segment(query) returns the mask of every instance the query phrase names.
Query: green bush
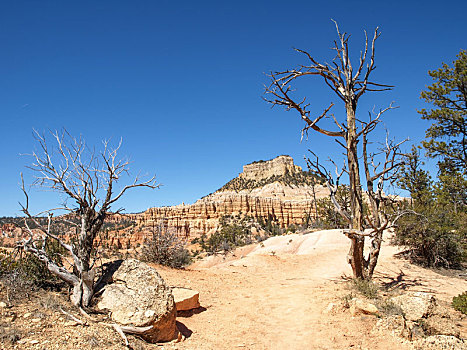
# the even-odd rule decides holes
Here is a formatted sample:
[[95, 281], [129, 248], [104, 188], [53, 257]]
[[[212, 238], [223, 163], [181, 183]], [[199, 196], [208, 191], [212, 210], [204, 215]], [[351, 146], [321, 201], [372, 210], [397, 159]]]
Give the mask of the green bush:
[[370, 299], [376, 299], [378, 296], [378, 287], [370, 280], [357, 278], [353, 278], [355, 279], [352, 279], [352, 285], [355, 290], [366, 297]]
[[393, 241], [397, 245], [405, 246], [408, 250], [408, 257], [413, 261], [422, 265], [432, 267], [439, 267], [456, 268], [460, 266], [465, 257], [465, 242], [467, 235], [467, 230], [465, 216], [460, 213], [456, 213], [448, 206], [442, 206], [437, 203], [433, 203], [429, 206], [417, 206], [415, 211], [403, 216], [398, 220]]
[[202, 248], [206, 251], [210, 253], [216, 253], [222, 251], [227, 252], [237, 247], [242, 246], [249, 244], [253, 242], [250, 231], [246, 228], [238, 224], [234, 223], [221, 226], [221, 229], [217, 231], [207, 238], [206, 239], [206, 235], [202, 235], [200, 243]]
[[453, 298], [452, 304], [453, 308], [463, 313], [463, 314], [467, 314], [467, 292], [465, 292]]
[[[318, 215], [319, 219], [317, 223], [316, 221], [313, 225], [317, 228], [329, 229], [342, 228], [347, 228], [348, 224], [346, 221], [339, 213], [336, 209], [335, 206], [329, 197], [318, 199], [317, 202]], [[347, 186], [339, 186], [335, 196], [338, 203], [344, 210], [348, 212], [350, 207], [350, 203], [349, 190]]]
[[18, 263], [18, 262], [14, 257], [12, 253], [7, 251], [8, 250], [1, 249], [0, 252], [0, 277], [1, 277], [11, 272], [16, 269], [17, 269]]
[[[27, 294], [31, 291], [40, 288], [58, 290], [63, 287], [64, 283], [49, 271], [43, 262], [30, 253], [19, 253], [18, 251], [10, 252], [4, 250], [0, 252], [0, 278], [7, 291], [8, 299], [20, 298]], [[62, 255], [64, 250], [56, 240], [48, 241], [45, 248], [48, 256], [60, 266], [62, 266]]]
[[286, 231], [278, 225], [276, 219], [270, 214], [266, 220], [266, 222], [261, 216], [258, 220], [258, 223], [263, 230], [270, 236], [274, 236], [281, 235]]

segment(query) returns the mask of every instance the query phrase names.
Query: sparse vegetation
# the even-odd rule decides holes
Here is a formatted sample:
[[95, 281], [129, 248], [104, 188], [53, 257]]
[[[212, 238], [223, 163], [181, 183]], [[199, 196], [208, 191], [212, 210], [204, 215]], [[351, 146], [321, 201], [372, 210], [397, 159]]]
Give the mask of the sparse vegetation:
[[378, 296], [378, 287], [370, 280], [357, 278], [353, 278], [352, 281], [352, 286], [354, 290], [369, 299], [376, 299]]
[[414, 147], [411, 153], [406, 156], [405, 164], [400, 175], [399, 185], [404, 189], [410, 192], [411, 200], [406, 203], [405, 215], [401, 216], [397, 222], [394, 239], [394, 243], [406, 247], [407, 251], [405, 255], [415, 262], [425, 266], [459, 268], [465, 259], [467, 243], [467, 214], [464, 207], [460, 202], [456, 205], [452, 202], [452, 198], [446, 200], [446, 192], [442, 190], [444, 186], [442, 177], [434, 184], [427, 172], [422, 169], [423, 163], [420, 159], [420, 150]]
[[287, 173], [283, 175], [274, 175], [268, 178], [261, 179], [257, 180], [251, 179], [246, 179], [241, 177], [237, 177], [231, 180], [217, 191], [234, 191], [238, 192], [242, 190], [251, 190], [256, 188], [260, 188], [272, 183], [277, 182], [290, 186], [294, 186], [307, 185], [311, 186], [314, 182], [322, 183], [321, 179], [311, 172], [307, 171], [300, 172], [292, 173]]
[[209, 253], [227, 252], [237, 247], [253, 243], [253, 238], [251, 232], [252, 219], [247, 217], [242, 218], [234, 217], [224, 217], [219, 221], [220, 228], [208, 237], [205, 235], [201, 236], [199, 242], [203, 250]]
[[279, 226], [276, 219], [271, 215], [270, 214], [266, 220], [265, 221], [262, 217], [258, 218], [258, 223], [262, 229], [266, 232], [267, 236], [274, 236], [281, 235], [287, 230], [285, 230]]
[[[336, 209], [334, 205], [329, 197], [318, 199], [317, 202], [318, 216], [319, 218], [315, 224], [317, 227], [325, 229], [346, 228], [348, 225], [347, 221], [342, 217]], [[335, 195], [335, 198], [338, 202], [341, 207], [345, 210], [349, 210], [350, 205], [349, 190], [347, 186], [341, 185], [338, 189]]]
[[174, 268], [182, 268], [190, 264], [191, 260], [190, 252], [185, 247], [185, 242], [180, 239], [176, 233], [171, 232], [166, 228], [158, 227], [150, 239], [145, 242], [142, 249], [141, 260], [148, 262], [151, 262]]
[[[50, 272], [40, 260], [30, 253], [23, 253], [15, 251], [9, 252], [2, 250], [0, 253], [0, 281], [6, 289], [8, 299], [11, 301], [20, 299], [27, 295], [37, 288], [59, 290], [64, 286], [63, 282]], [[46, 246], [46, 250], [55, 261], [62, 266], [61, 255], [63, 251], [59, 245], [52, 241], [48, 241]]]
[[401, 307], [390, 300], [386, 298], [387, 299], [382, 299], [378, 300], [376, 304], [378, 308], [379, 311], [383, 314], [387, 316], [395, 315], [399, 315], [404, 316], [404, 313]]
[[395, 244], [403, 246], [407, 248], [405, 255], [413, 261], [424, 266], [433, 267], [439, 267], [456, 268], [460, 267], [462, 262], [465, 258], [465, 241], [467, 232], [466, 229], [464, 216], [455, 215], [451, 209], [435, 204], [428, 206], [417, 206], [415, 211], [409, 212], [398, 220], [396, 230], [396, 234], [393, 240]]
[[461, 312], [466, 315], [467, 315], [467, 292], [465, 292], [455, 297], [453, 297], [453, 299], [452, 304], [453, 308]]
[[10, 325], [5, 325], [1, 324], [0, 327], [0, 339], [2, 344], [14, 344], [19, 340], [21, 339], [23, 335], [22, 334], [23, 332], [15, 327]]

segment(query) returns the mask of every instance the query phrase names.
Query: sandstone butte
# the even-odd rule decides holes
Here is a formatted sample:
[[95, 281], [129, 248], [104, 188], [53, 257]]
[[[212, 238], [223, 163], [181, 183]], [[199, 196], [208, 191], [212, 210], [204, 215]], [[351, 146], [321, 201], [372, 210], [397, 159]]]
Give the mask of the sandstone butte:
[[[192, 204], [184, 204], [173, 206], [148, 208], [144, 213], [110, 216], [107, 221], [117, 224], [125, 220], [132, 220], [135, 224], [128, 228], [112, 231], [106, 236], [102, 237], [111, 246], [127, 247], [139, 245], [151, 234], [152, 228], [161, 225], [187, 239], [198, 237], [204, 233], [208, 235], [218, 229], [219, 221], [223, 216], [248, 216], [256, 219], [271, 220], [284, 229], [292, 224], [299, 225], [304, 223], [308, 214], [313, 219], [315, 214], [312, 186], [314, 176], [295, 164], [291, 156], [281, 155], [271, 160], [254, 162], [243, 167], [243, 172], [229, 182], [220, 189], [204, 197]], [[322, 184], [315, 184], [316, 199], [322, 198], [329, 195], [328, 191]], [[16, 230], [9, 230], [10, 238], [21, 235], [16, 226]]]
[[[292, 224], [299, 225], [304, 223], [308, 214], [314, 219], [314, 202], [312, 194], [312, 184], [313, 176], [295, 164], [290, 156], [282, 155], [271, 160], [256, 162], [243, 166], [243, 172], [220, 189], [192, 204], [184, 204], [175, 206], [150, 208], [142, 213], [129, 215], [131, 219], [135, 221], [138, 227], [151, 227], [159, 225], [164, 225], [181, 236], [189, 239], [197, 237], [204, 233], [209, 234], [215, 231], [218, 227], [220, 219], [224, 216], [248, 216], [256, 219], [271, 220], [284, 229]], [[329, 195], [328, 191], [322, 184], [315, 184], [316, 199], [322, 198]], [[143, 237], [138, 235], [129, 238], [131, 245], [139, 242]]]

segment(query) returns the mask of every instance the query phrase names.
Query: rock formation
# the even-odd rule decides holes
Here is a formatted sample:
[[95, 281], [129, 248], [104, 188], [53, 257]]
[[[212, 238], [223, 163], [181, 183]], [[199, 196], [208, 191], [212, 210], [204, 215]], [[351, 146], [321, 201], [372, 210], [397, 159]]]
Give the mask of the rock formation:
[[282, 155], [268, 161], [259, 161], [248, 164], [243, 167], [243, 172], [238, 176], [244, 179], [257, 180], [263, 178], [268, 178], [277, 175], [300, 173], [302, 172], [302, 168], [298, 166], [294, 165], [292, 157], [286, 155]]
[[136, 221], [138, 227], [150, 227], [161, 225], [173, 230], [183, 237], [189, 238], [196, 237], [204, 233], [208, 234], [214, 232], [218, 226], [220, 218], [224, 216], [247, 216], [264, 221], [271, 220], [283, 229], [291, 225], [301, 225], [314, 216], [313, 184], [315, 183], [316, 198], [322, 198], [328, 194], [327, 190], [321, 185], [314, 175], [304, 171], [298, 166], [294, 165], [293, 160], [290, 156], [280, 156], [272, 160], [255, 162], [244, 166], [242, 173], [217, 191], [199, 200], [193, 204], [151, 208], [143, 213], [131, 215], [132, 220]]
[[138, 328], [144, 332], [138, 334], [144, 339], [152, 343], [163, 341], [170, 341], [177, 338], [178, 334], [178, 330], [176, 326], [176, 311], [174, 299], [171, 289], [157, 272], [156, 270], [137, 260], [131, 259], [126, 259], [113, 275], [113, 283], [105, 287], [102, 298], [98, 304], [99, 309], [108, 309], [111, 313], [112, 320], [123, 326]]
[[[271, 160], [254, 162], [243, 167], [243, 172], [213, 193], [204, 197], [192, 204], [184, 204], [168, 207], [158, 207], [150, 208], [143, 213], [123, 215], [119, 214], [112, 215], [107, 218], [102, 232], [96, 239], [96, 245], [111, 246], [124, 249], [136, 246], [143, 243], [150, 235], [153, 229], [157, 227], [163, 227], [187, 239], [191, 239], [201, 235], [215, 232], [219, 225], [220, 219], [225, 216], [250, 217], [260, 222], [272, 222], [283, 229], [293, 225], [300, 225], [313, 220], [315, 215], [313, 194], [313, 190], [317, 199], [324, 197], [329, 193], [316, 176], [303, 170], [295, 164], [290, 156], [282, 155]], [[16, 225], [4, 227], [2, 231], [4, 240], [12, 245], [25, 233]], [[68, 228], [64, 227], [61, 231], [66, 232]]]

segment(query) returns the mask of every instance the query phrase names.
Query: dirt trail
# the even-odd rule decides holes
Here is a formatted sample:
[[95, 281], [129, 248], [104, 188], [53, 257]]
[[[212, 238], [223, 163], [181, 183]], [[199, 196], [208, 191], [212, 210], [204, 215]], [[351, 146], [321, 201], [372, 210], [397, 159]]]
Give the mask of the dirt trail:
[[[338, 230], [327, 230], [302, 236], [294, 235], [276, 237], [264, 242], [262, 246], [252, 246], [237, 250], [233, 257], [212, 257], [197, 263], [187, 271], [162, 270], [161, 274], [171, 284], [200, 290], [200, 300], [206, 311], [178, 320], [194, 333], [184, 342], [176, 346], [180, 349], [351, 349], [409, 349], [408, 345], [388, 335], [381, 336], [370, 331], [378, 319], [372, 316], [359, 316], [354, 318], [347, 312], [329, 314], [324, 311], [331, 302], [335, 303], [351, 292], [345, 288], [343, 276], [351, 272], [345, 260], [349, 245], [347, 238]], [[467, 289], [467, 282], [461, 279], [442, 276], [434, 272], [414, 266], [392, 256], [398, 249], [385, 244], [378, 271], [378, 280], [382, 283], [393, 283], [394, 288], [402, 287], [415, 290], [427, 290], [437, 293], [439, 298], [447, 300]]]
[[[341, 304], [343, 298], [351, 293], [345, 280], [352, 273], [345, 259], [350, 243], [340, 230], [330, 230], [301, 235], [291, 235], [274, 237], [262, 243], [237, 249], [233, 255], [210, 257], [199, 261], [186, 270], [177, 270], [155, 266], [169, 285], [191, 288], [200, 291], [200, 301], [205, 310], [190, 317], [176, 317], [188, 338], [184, 342], [173, 344], [148, 344], [130, 336], [130, 341], [135, 350], [152, 349], [206, 350], [215, 349], [288, 349], [292, 350], [309, 349], [411, 349], [410, 345], [385, 333], [374, 333], [373, 328], [378, 319], [374, 316], [352, 316], [348, 310], [327, 311], [329, 304]], [[14, 344], [7, 345], [0, 343], [0, 348], [61, 350], [66, 349], [92, 349], [97, 348], [123, 350], [125, 346], [115, 331], [104, 325], [95, 324], [85, 327], [70, 323], [56, 305], [57, 299], [65, 303], [66, 295], [49, 293], [11, 308], [0, 309], [0, 339], [7, 326], [19, 330], [21, 340]], [[438, 272], [418, 267], [393, 256], [398, 250], [384, 242], [375, 281], [396, 290], [428, 291], [434, 293], [441, 302], [450, 302], [453, 296], [467, 290], [467, 282], [464, 278], [443, 276]], [[467, 324], [463, 324], [462, 337], [467, 338]], [[0, 291], [0, 301], [7, 297]]]

